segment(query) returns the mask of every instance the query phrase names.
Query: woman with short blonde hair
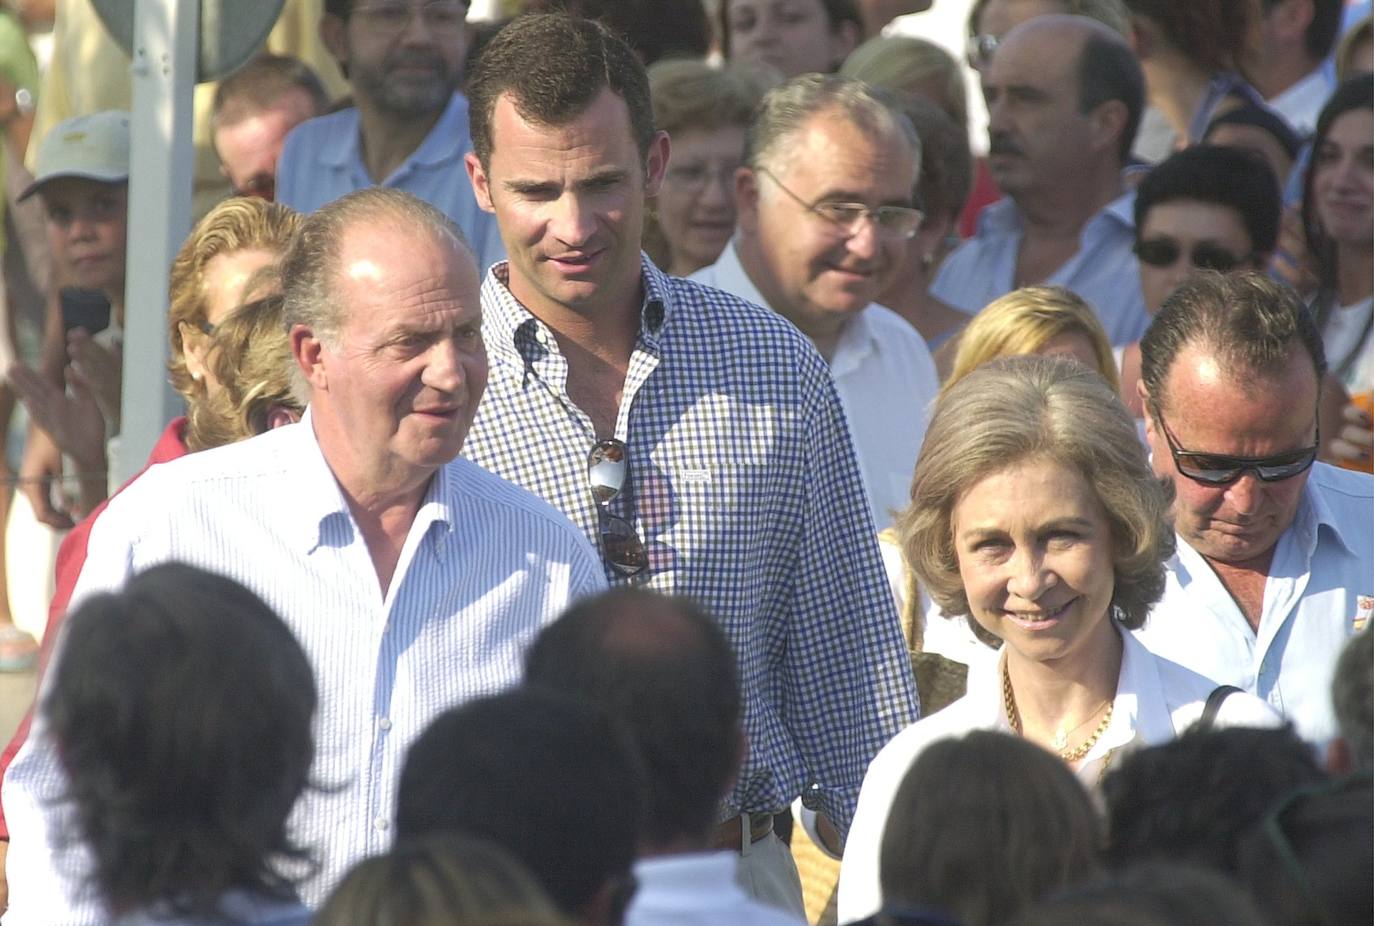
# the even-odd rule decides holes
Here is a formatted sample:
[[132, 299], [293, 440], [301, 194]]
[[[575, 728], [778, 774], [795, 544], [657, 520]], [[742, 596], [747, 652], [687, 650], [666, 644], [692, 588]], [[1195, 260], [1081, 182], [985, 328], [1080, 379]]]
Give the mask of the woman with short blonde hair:
[[[1200, 720], [1217, 683], [1151, 653], [1133, 636], [1165, 589], [1165, 561], [1173, 554], [1175, 535], [1165, 518], [1172, 494], [1152, 471], [1130, 416], [1107, 381], [1082, 364], [1059, 358], [1028, 355], [998, 359], [976, 369], [949, 388], [936, 407], [916, 468], [910, 507], [897, 520], [903, 551], [917, 578], [950, 619], [969, 621], [979, 639], [999, 650], [995, 665], [968, 675], [967, 693], [958, 701], [906, 728], [884, 747], [869, 766], [848, 837], [840, 883], [839, 920], [848, 921], [875, 913], [879, 907], [878, 850], [899, 785], [918, 755], [932, 742], [980, 729], [1011, 733], [1052, 751], [1091, 789], [1120, 753], [1171, 739]], [[1264, 702], [1238, 691], [1223, 699], [1214, 722], [1229, 725], [1275, 726], [1280, 720]]]
[[1031, 286], [1014, 290], [990, 303], [971, 320], [960, 335], [954, 360], [944, 391], [985, 363], [996, 358], [1026, 354], [1055, 354], [1073, 357], [1094, 370], [1119, 393], [1117, 367], [1107, 335], [1091, 306], [1077, 294], [1061, 286]]

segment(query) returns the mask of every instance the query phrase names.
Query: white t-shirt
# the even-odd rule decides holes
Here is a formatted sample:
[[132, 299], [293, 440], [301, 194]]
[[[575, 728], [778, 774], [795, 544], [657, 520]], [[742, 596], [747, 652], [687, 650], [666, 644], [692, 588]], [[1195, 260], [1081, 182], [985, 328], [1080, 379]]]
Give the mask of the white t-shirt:
[[1349, 306], [1338, 306], [1330, 315], [1326, 321], [1322, 335], [1328, 365], [1335, 371], [1338, 364], [1358, 348], [1359, 354], [1345, 371], [1341, 372], [1341, 380], [1347, 391], [1352, 394], [1374, 390], [1374, 329], [1370, 325], [1370, 317], [1374, 312], [1374, 295]]

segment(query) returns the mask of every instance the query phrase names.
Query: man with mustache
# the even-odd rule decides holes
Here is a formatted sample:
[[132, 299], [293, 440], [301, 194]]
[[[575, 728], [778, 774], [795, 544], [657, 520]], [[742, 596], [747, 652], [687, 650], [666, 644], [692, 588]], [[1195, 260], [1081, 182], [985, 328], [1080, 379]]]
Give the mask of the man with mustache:
[[[745, 165], [735, 177], [739, 217], [735, 239], [714, 265], [700, 270], [691, 278], [779, 312], [807, 335], [830, 365], [852, 434], [876, 525], [884, 529], [907, 503], [912, 473], [925, 430], [927, 406], [940, 387], [932, 358], [924, 340], [896, 313], [872, 302], [906, 254], [906, 243], [918, 230], [922, 214], [912, 205], [920, 154], [916, 133], [907, 118], [860, 81], [836, 76], [811, 74], [797, 77], [767, 94], [746, 137]], [[903, 412], [892, 414], [894, 401]]]
[[1051, 15], [1033, 18], [1006, 34], [982, 75], [989, 116], [989, 166], [1006, 199], [982, 211], [975, 236], [946, 259], [931, 289], [932, 295], [970, 314], [1017, 287], [1055, 283], [1075, 291], [1094, 306], [1114, 346], [1137, 341], [1148, 325], [1133, 251], [1132, 195], [1123, 176], [1144, 104], [1144, 81], [1138, 62], [1121, 37], [1099, 23], [1082, 17]]
[[299, 125], [287, 138], [277, 168], [277, 200], [301, 211], [311, 211], [353, 190], [377, 184], [405, 190], [439, 208], [459, 227], [475, 253], [482, 271], [506, 255], [493, 218], [478, 207], [463, 166], [464, 155], [471, 151], [467, 99], [457, 91], [467, 52], [467, 0], [325, 0], [320, 34], [350, 83], [353, 105]]

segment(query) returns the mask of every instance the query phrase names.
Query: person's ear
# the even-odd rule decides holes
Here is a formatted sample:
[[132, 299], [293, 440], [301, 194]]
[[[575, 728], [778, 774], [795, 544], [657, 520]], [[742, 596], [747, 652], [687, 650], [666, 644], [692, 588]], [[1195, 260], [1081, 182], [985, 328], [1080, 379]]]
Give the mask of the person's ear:
[[207, 348], [208, 336], [194, 326], [184, 321], [177, 323], [182, 344], [184, 363], [193, 381], [203, 382], [206, 369], [205, 363]]
[[328, 387], [324, 343], [306, 325], [296, 324], [290, 329], [289, 336], [292, 355], [303, 377], [310, 385], [312, 390], [327, 391]]
[[1147, 439], [1153, 444], [1157, 439], [1154, 417], [1149, 400], [1149, 392], [1143, 380], [1136, 380], [1136, 391], [1144, 412], [1143, 417]]
[[1114, 152], [1120, 149], [1122, 135], [1126, 130], [1129, 115], [1129, 111], [1124, 101], [1118, 100], [1107, 100], [1097, 106], [1089, 116], [1093, 133], [1093, 145], [1096, 150], [1108, 149]]
[[669, 163], [671, 146], [669, 137], [666, 132], [660, 131], [655, 136], [650, 145], [646, 161], [645, 184], [646, 196], [652, 197], [658, 194]]
[[475, 153], [470, 152], [464, 155], [464, 163], [475, 197], [480, 208], [487, 212], [491, 213], [495, 212], [490, 187], [489, 176]]
[[758, 176], [754, 169], [747, 166], [741, 166], [735, 173], [735, 189], [738, 227], [743, 234], [752, 235], [757, 233], [759, 223], [758, 218], [760, 193]]

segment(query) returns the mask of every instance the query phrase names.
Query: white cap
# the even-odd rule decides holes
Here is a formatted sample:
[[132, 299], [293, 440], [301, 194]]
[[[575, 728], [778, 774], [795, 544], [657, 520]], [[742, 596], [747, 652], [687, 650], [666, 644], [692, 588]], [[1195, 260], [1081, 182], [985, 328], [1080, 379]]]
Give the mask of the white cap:
[[122, 111], [108, 110], [65, 120], [52, 128], [43, 139], [38, 151], [34, 181], [20, 195], [19, 200], [29, 197], [49, 181], [67, 177], [82, 178], [105, 182], [119, 182], [129, 179], [130, 143], [129, 113]]

